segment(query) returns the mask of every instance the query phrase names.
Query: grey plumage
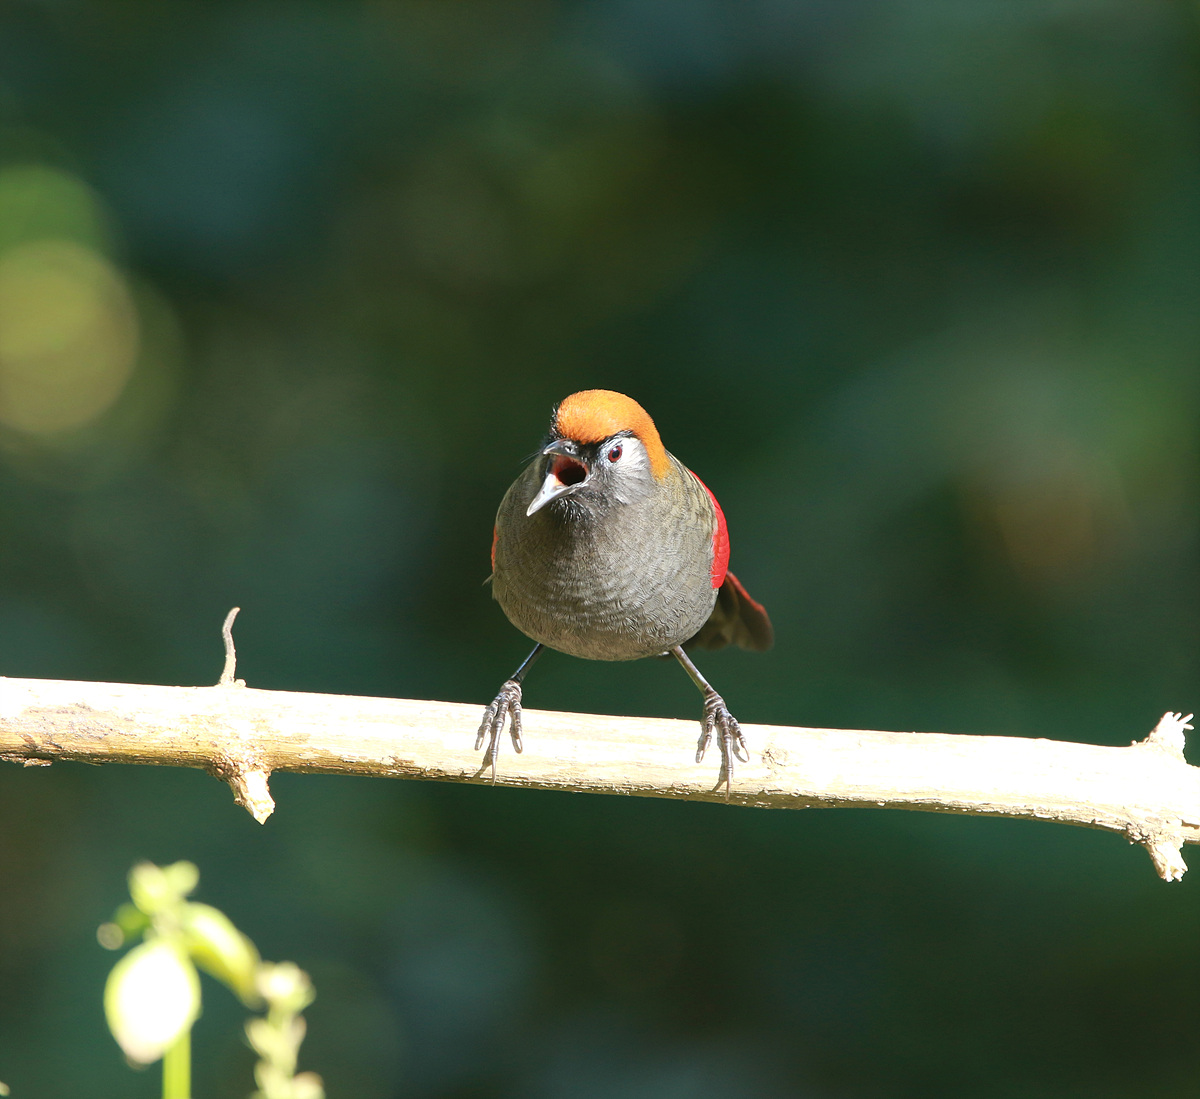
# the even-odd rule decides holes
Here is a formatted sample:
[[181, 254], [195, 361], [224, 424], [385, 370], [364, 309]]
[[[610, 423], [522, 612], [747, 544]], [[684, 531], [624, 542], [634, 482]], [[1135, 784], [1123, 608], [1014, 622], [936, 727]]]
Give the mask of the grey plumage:
[[[712, 543], [716, 520], [711, 498], [692, 473], [671, 455], [667, 475], [657, 481], [646, 466], [629, 461], [618, 472], [615, 468], [591, 491], [560, 498], [527, 516], [526, 509], [542, 484], [548, 461], [539, 455], [510, 488], [498, 510], [493, 592], [509, 620], [529, 637], [559, 651], [591, 660], [629, 660], [660, 654], [698, 634], [709, 618], [718, 594], [711, 581]], [[619, 494], [608, 487], [618, 475], [622, 482]]]

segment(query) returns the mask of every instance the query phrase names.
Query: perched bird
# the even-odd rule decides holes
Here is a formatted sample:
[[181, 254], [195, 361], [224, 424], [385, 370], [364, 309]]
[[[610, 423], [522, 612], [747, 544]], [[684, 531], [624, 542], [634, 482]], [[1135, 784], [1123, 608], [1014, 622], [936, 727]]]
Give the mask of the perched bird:
[[549, 440], [505, 494], [497, 514], [492, 548], [493, 594], [510, 621], [538, 644], [486, 709], [475, 746], [488, 742], [485, 758], [494, 775], [500, 739], [507, 717], [514, 749], [521, 751], [522, 680], [544, 646], [585, 659], [618, 661], [673, 654], [703, 694], [702, 731], [695, 759], [700, 762], [715, 732], [719, 740], [727, 797], [735, 759], [749, 760], [739, 724], [684, 651], [686, 647], [719, 648], [731, 643], [757, 652], [771, 647], [774, 634], [767, 614], [728, 569], [729, 543], [724, 514], [706, 485], [664, 448], [651, 417], [631, 398], [609, 390], [587, 390], [566, 397], [554, 410]]

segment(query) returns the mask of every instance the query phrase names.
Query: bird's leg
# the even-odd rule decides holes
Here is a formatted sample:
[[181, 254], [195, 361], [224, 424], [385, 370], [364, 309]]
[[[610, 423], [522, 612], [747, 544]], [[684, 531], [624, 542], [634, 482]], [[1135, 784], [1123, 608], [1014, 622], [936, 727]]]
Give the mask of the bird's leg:
[[677, 645], [670, 650], [702, 693], [704, 698], [704, 714], [702, 724], [702, 732], [695, 757], [697, 763], [701, 762], [715, 731], [719, 737], [722, 763], [722, 775], [726, 789], [726, 799], [730, 796], [735, 759], [748, 762], [749, 756], [739, 724], [730, 712], [723, 699], [710, 685], [681, 647]]
[[521, 717], [522, 681], [529, 668], [545, 647], [539, 642], [510, 678], [502, 686], [498, 694], [486, 709], [478, 731], [475, 746], [476, 751], [483, 745], [486, 735], [488, 742], [483, 765], [490, 765], [493, 784], [496, 778], [496, 769], [499, 744], [506, 718], [509, 718], [509, 731], [515, 751], [519, 753], [523, 750], [521, 735]]

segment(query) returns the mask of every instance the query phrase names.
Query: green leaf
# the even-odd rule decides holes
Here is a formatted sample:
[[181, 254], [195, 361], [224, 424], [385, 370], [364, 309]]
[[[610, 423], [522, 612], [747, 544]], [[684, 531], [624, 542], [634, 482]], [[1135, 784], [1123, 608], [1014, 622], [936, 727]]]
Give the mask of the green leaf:
[[256, 985], [256, 979], [261, 961], [255, 945], [218, 909], [199, 903], [189, 903], [184, 907], [182, 924], [187, 949], [191, 957], [200, 968], [225, 984], [248, 1006], [255, 1006], [261, 1002]]
[[189, 862], [181, 861], [165, 868], [161, 868], [149, 862], [138, 863], [131, 871], [129, 877], [130, 894], [134, 903], [142, 912], [151, 917], [182, 903], [182, 899], [198, 885], [199, 873], [195, 865]]

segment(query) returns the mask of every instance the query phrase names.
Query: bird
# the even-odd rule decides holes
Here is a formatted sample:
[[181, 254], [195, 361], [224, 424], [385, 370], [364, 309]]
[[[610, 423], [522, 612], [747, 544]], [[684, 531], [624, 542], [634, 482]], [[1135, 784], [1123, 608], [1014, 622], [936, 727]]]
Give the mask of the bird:
[[554, 408], [548, 438], [502, 499], [496, 516], [492, 545], [492, 594], [511, 623], [537, 644], [485, 709], [474, 747], [477, 751], [487, 742], [483, 763], [494, 776], [505, 721], [515, 750], [522, 752], [522, 684], [531, 666], [546, 647], [584, 660], [625, 661], [656, 656], [674, 656], [703, 695], [703, 712], [695, 762], [700, 763], [715, 734], [720, 747], [721, 769], [716, 786], [730, 796], [735, 760], [750, 760], [743, 732], [725, 702], [694, 665], [687, 650], [720, 648], [733, 643], [750, 651], [766, 651], [773, 644], [773, 629], [766, 611], [728, 569], [729, 539], [723, 511], [706, 485], [664, 447], [651, 416], [634, 399], [612, 390], [594, 389], [571, 393]]

